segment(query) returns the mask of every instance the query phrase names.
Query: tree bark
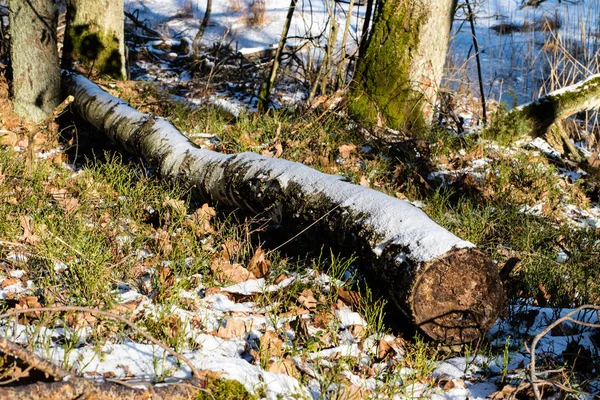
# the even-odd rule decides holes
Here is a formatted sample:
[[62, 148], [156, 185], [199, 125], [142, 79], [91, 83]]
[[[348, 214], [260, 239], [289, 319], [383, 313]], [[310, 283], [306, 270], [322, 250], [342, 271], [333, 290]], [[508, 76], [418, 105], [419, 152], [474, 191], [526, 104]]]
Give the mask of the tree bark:
[[15, 113], [23, 118], [37, 122], [43, 121], [54, 109], [60, 102], [61, 95], [59, 62], [56, 31], [58, 16], [57, 8], [52, 0], [10, 0], [8, 4], [10, 9], [9, 20], [11, 39], [11, 63], [13, 76], [12, 89], [12, 102]]
[[575, 84], [552, 92], [532, 102], [521, 105], [508, 112], [519, 121], [523, 122], [519, 127], [521, 133], [536, 137], [542, 136], [546, 135], [553, 125], [565, 118], [582, 111], [600, 108], [600, 73]]
[[68, 0], [67, 23], [65, 33], [62, 64], [63, 68], [70, 69], [75, 62], [88, 71], [96, 70], [99, 74], [109, 76], [116, 79], [126, 79], [124, 33], [124, 0], [101, 1], [93, 0]]
[[351, 95], [350, 111], [353, 116], [364, 123], [408, 131], [423, 128], [431, 122], [448, 46], [449, 35], [456, 4], [456, 0], [383, 0], [378, 8], [364, 55], [359, 61]]
[[331, 242], [351, 246], [365, 261], [367, 272], [377, 277], [379, 286], [384, 287], [391, 303], [401, 310], [430, 337], [450, 343], [461, 343], [479, 338], [496, 320], [504, 305], [504, 294], [497, 270], [488, 257], [478, 250], [469, 242], [463, 241], [435, 223], [423, 212], [409, 203], [367, 188], [345, 182], [341, 177], [325, 174], [298, 163], [247, 153], [227, 155], [197, 148], [165, 119], [152, 117], [134, 110], [123, 101], [108, 94], [82, 76], [65, 73], [63, 85], [67, 92], [75, 97], [73, 110], [129, 152], [139, 155], [152, 165], [162, 177], [177, 182], [188, 189], [196, 199], [213, 202], [258, 213], [269, 211], [277, 222], [300, 228], [311, 225], [311, 233]]
[[198, 58], [200, 51], [200, 46], [202, 38], [210, 20], [210, 18], [212, 7], [212, 0], [207, 0], [205, 12], [199, 30], [194, 38], [193, 43], [194, 55]]

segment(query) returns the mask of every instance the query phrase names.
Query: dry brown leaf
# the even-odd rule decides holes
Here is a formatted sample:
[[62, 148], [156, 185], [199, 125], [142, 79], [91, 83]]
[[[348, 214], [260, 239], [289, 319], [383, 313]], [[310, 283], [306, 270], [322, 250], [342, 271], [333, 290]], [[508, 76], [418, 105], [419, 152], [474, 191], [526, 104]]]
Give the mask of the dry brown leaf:
[[355, 291], [346, 290], [342, 288], [338, 287], [337, 292], [338, 298], [342, 300], [342, 301], [353, 309], [355, 309], [360, 305], [360, 301], [361, 299], [359, 294]]
[[370, 187], [370, 184], [367, 178], [363, 175], [362, 174], [360, 180], [359, 184], [362, 186], [366, 187]]
[[345, 159], [346, 159], [350, 158], [353, 153], [356, 153], [356, 145], [352, 144], [347, 144], [349, 145], [344, 145], [340, 146], [338, 150], [339, 150], [340, 156]]
[[253, 256], [249, 262], [247, 269], [251, 272], [258, 278], [262, 278], [268, 274], [271, 261], [265, 259], [265, 252], [259, 246], [256, 250]]
[[310, 310], [312, 310], [316, 309], [317, 303], [317, 301], [314, 296], [311, 289], [305, 289], [300, 295], [298, 299], [299, 304], [306, 308]]
[[74, 213], [78, 209], [79, 203], [78, 199], [72, 196], [67, 189], [65, 189], [50, 187], [48, 191], [54, 200], [60, 208], [64, 211], [66, 215], [70, 215]]
[[163, 289], [169, 288], [173, 286], [175, 282], [175, 276], [172, 271], [170, 267], [161, 267], [159, 270], [159, 282]]
[[82, 312], [84, 313], [76, 312], [67, 314], [64, 318], [65, 322], [72, 328], [82, 328], [92, 326], [94, 326], [98, 320], [94, 315], [88, 312]]
[[[14, 305], [16, 309], [20, 309], [39, 308], [43, 306], [39, 302], [38, 298], [35, 296], [20, 296], [18, 304]], [[26, 323], [30, 319], [39, 319], [42, 313], [38, 312], [33, 312], [22, 316], [22, 323]]]
[[285, 274], [281, 274], [275, 279], [273, 283], [276, 285], [277, 285], [286, 279], [290, 277], [289, 276]]
[[171, 197], [167, 196], [162, 205], [169, 210], [172, 214], [176, 216], [181, 217], [186, 214], [187, 210], [186, 204], [183, 200], [170, 198]]
[[162, 255], [167, 256], [172, 252], [173, 247], [170, 242], [170, 236], [168, 231], [161, 229], [163, 228], [159, 228], [154, 231], [154, 242], [157, 247], [157, 249]]
[[272, 360], [269, 362], [268, 369], [269, 372], [285, 374], [292, 377], [297, 378], [297, 379], [301, 377], [301, 373], [290, 358], [286, 358], [281, 360]]
[[224, 244], [222, 245], [222, 249], [219, 255], [221, 259], [227, 262], [234, 262], [237, 257], [238, 252], [239, 252], [241, 247], [240, 243], [234, 240], [226, 240]]
[[4, 280], [1, 285], [0, 285], [2, 289], [4, 289], [9, 286], [16, 284], [20, 282], [20, 280], [15, 278], [8, 278]]
[[226, 321], [225, 326], [220, 326], [216, 334], [219, 337], [225, 339], [230, 339], [234, 337], [241, 337], [249, 330], [247, 330], [245, 321], [238, 319], [231, 318]]
[[347, 400], [361, 400], [367, 398], [367, 394], [365, 390], [353, 384], [343, 386], [339, 394], [339, 398]]
[[383, 359], [387, 358], [389, 356], [393, 356], [395, 353], [395, 351], [391, 345], [386, 341], [382, 339], [380, 339], [377, 348], [377, 357], [382, 360]]
[[198, 237], [207, 234], [213, 233], [214, 229], [211, 223], [212, 218], [216, 216], [216, 210], [205, 203], [202, 207], [194, 211], [191, 217], [191, 219], [186, 221], [186, 224], [194, 230], [194, 234]]
[[28, 216], [20, 216], [20, 222], [24, 232], [21, 238], [25, 243], [35, 246], [35, 245], [39, 244], [40, 240], [39, 237], [35, 235], [34, 231], [34, 227], [33, 220]]
[[281, 357], [283, 354], [283, 342], [274, 331], [266, 331], [260, 339], [260, 351], [262, 355], [269, 357]]
[[360, 340], [364, 339], [365, 336], [367, 331], [363, 325], [359, 325], [355, 324], [356, 325], [352, 325], [348, 328], [350, 332], [355, 339], [360, 341]]
[[261, 155], [269, 157], [278, 158], [283, 154], [283, 149], [282, 144], [278, 142], [269, 148], [261, 151]]
[[16, 145], [18, 141], [18, 136], [15, 132], [11, 131], [4, 131], [0, 133], [0, 144], [4, 146], [9, 146], [11, 147]]
[[221, 289], [218, 287], [210, 287], [205, 290], [205, 296], [207, 296], [221, 292]]
[[256, 279], [255, 275], [239, 264], [232, 264], [228, 262], [224, 262], [216, 258], [211, 265], [211, 270], [215, 273], [216, 279], [222, 282], [229, 282], [234, 284], [246, 281], [252, 279]]
[[486, 397], [494, 400], [509, 399], [516, 390], [516, 388], [510, 385], [505, 385], [500, 391], [496, 391]]

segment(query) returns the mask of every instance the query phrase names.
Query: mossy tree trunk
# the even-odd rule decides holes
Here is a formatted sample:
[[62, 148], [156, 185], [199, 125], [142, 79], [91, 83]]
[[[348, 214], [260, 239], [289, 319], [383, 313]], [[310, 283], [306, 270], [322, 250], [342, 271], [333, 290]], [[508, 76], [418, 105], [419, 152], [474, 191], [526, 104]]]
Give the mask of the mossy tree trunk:
[[58, 17], [58, 12], [53, 0], [10, 0], [8, 4], [10, 12], [9, 19], [11, 38], [11, 63], [13, 76], [12, 93], [12, 102], [15, 113], [24, 118], [37, 122], [43, 121], [60, 102], [61, 95], [59, 61], [56, 30]]
[[457, 0], [382, 0], [379, 4], [364, 56], [359, 61], [351, 95], [350, 112], [358, 120], [370, 124], [404, 130], [420, 129], [428, 125], [432, 120], [438, 87], [440, 83], [447, 50], [450, 31]]
[[104, 1], [92, 0], [68, 0], [67, 21], [64, 43], [62, 67], [66, 69], [72, 68], [73, 64], [77, 63], [87, 71], [93, 70], [101, 75], [105, 75], [118, 79], [126, 79], [124, 33], [124, 0], [108, 0]]
[[270, 213], [277, 223], [301, 231], [305, 228], [321, 240], [347, 247], [361, 256], [367, 274], [385, 291], [390, 302], [404, 312], [410, 320], [432, 338], [451, 343], [460, 343], [477, 339], [495, 322], [504, 305], [504, 294], [497, 269], [488, 257], [468, 242], [462, 240], [438, 225], [423, 212], [407, 202], [364, 187], [346, 182], [338, 176], [325, 174], [298, 163], [261, 156], [255, 153], [223, 154], [197, 148], [166, 120], [138, 112], [81, 76], [67, 73], [64, 79], [64, 87], [75, 99], [71, 109], [106, 134], [110, 140], [148, 161], [163, 178], [178, 182], [198, 200], [214, 202], [262, 214]]

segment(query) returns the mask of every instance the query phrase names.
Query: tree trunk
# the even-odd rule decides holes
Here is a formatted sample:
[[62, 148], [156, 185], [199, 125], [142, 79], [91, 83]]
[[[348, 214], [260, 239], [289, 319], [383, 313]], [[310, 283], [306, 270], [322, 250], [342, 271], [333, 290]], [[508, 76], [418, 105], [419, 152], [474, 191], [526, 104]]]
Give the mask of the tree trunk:
[[123, 101], [108, 94], [82, 76], [66, 73], [63, 84], [68, 93], [74, 96], [73, 110], [128, 151], [140, 156], [152, 165], [159, 174], [188, 188], [196, 199], [213, 202], [258, 213], [269, 211], [277, 222], [302, 229], [311, 225], [311, 235], [323, 234], [323, 240], [350, 246], [364, 259], [369, 273], [379, 279], [378, 284], [387, 290], [389, 300], [401, 310], [430, 337], [450, 343], [461, 343], [479, 338], [496, 320], [504, 304], [504, 294], [497, 269], [484, 254], [438, 225], [420, 210], [407, 202], [364, 187], [345, 182], [341, 177], [325, 174], [298, 163], [247, 153], [227, 155], [197, 148], [165, 119], [152, 117], [134, 110]]
[[353, 116], [364, 123], [404, 130], [421, 129], [430, 123], [434, 115], [434, 108], [448, 46], [449, 35], [456, 4], [456, 0], [382, 0], [378, 8], [364, 57], [359, 60], [352, 92], [353, 99], [350, 104], [350, 111]]
[[53, 0], [10, 0], [8, 4], [10, 9], [9, 20], [11, 39], [11, 63], [13, 76], [12, 91], [12, 102], [15, 113], [24, 118], [40, 123], [60, 102], [60, 76], [56, 29], [58, 17], [58, 12]]
[[518, 121], [523, 122], [519, 127], [520, 133], [529, 135], [535, 137], [543, 136], [547, 134], [553, 125], [565, 118], [582, 111], [600, 108], [600, 73], [575, 84], [552, 92], [532, 102], [520, 105], [508, 113]]
[[194, 39], [193, 44], [194, 54], [197, 58], [200, 53], [200, 46], [202, 38], [210, 20], [210, 18], [212, 7], [212, 0], [207, 0], [206, 8], [205, 13], [198, 31]]
[[93, 0], [68, 0], [67, 21], [64, 43], [62, 67], [69, 70], [75, 62], [88, 71], [96, 70], [100, 75], [107, 75], [113, 78], [120, 79], [126, 79], [124, 36], [124, 0], [101, 1]]

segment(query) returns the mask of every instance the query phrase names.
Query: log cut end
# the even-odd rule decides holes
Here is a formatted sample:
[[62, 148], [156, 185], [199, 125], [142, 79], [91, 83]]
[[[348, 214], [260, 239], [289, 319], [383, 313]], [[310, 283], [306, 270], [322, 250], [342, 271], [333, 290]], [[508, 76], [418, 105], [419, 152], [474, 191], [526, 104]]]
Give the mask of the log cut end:
[[420, 271], [409, 302], [416, 325], [432, 338], [450, 344], [457, 344], [470, 342], [483, 336], [495, 322], [505, 307], [505, 300], [503, 286], [497, 269], [488, 257], [477, 249], [460, 249], [452, 252], [424, 266]]

